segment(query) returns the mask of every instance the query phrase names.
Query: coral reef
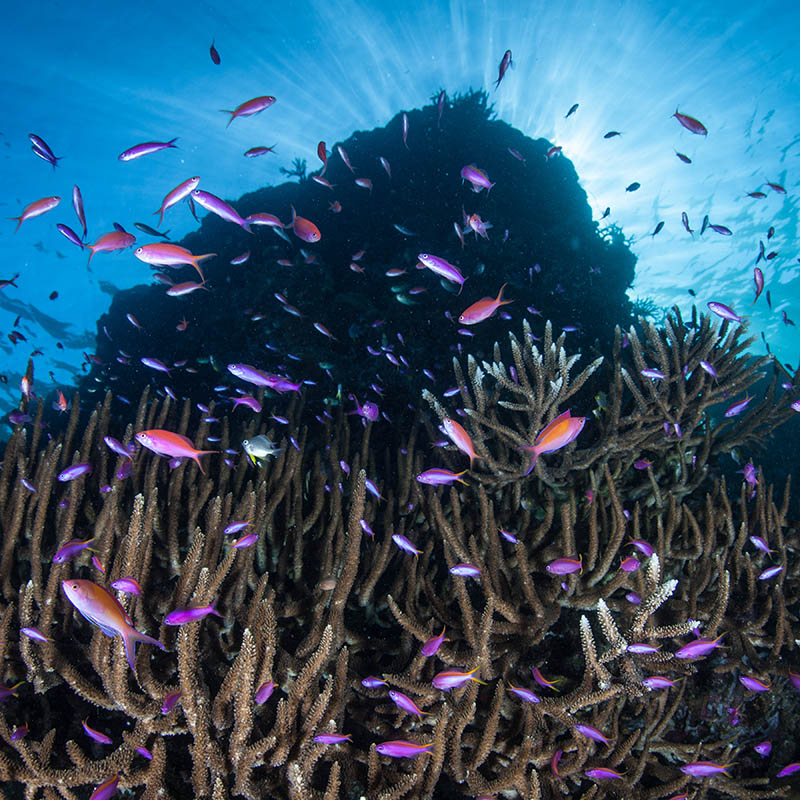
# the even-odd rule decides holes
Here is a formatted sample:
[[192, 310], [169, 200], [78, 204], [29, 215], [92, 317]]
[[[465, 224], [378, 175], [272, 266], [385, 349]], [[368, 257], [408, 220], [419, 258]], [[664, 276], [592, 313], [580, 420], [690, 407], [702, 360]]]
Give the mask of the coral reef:
[[[787, 397], [768, 393], [741, 414], [712, 424], [712, 411], [733, 402], [769, 365], [745, 358], [742, 329], [700, 318], [693, 327], [674, 314], [661, 330], [647, 323], [615, 336], [613, 357], [572, 377], [575, 358], [547, 324], [541, 345], [511, 336], [513, 375], [496, 344], [492, 361], [455, 363], [465, 421], [479, 456], [465, 486], [433, 487], [414, 480], [438, 455], [458, 467], [465, 458], [428, 442], [440, 436], [429, 419], [389, 432], [388, 422], [355, 420], [338, 407], [315, 418], [301, 394], [289, 400], [258, 393], [264, 410], [242, 417], [216, 414], [143, 391], [133, 419], [115, 413], [110, 392], [82, 426], [76, 396], [64, 435], [45, 442], [40, 401], [33, 424], [16, 426], [0, 469], [0, 650], [6, 699], [0, 715], [0, 792], [24, 788], [26, 797], [77, 799], [113, 775], [139, 798], [439, 798], [464, 796], [665, 798], [686, 791], [693, 797], [781, 797], [780, 766], [800, 758], [795, 738], [780, 734], [797, 715], [797, 616], [800, 609], [800, 529], [790, 516], [790, 483], [779, 493], [760, 476], [736, 490], [709, 468], [718, 454], [763, 440], [790, 416]], [[61, 590], [60, 582], [77, 576], [108, 585], [124, 576], [139, 581], [141, 596], [116, 593], [134, 625], [165, 646], [139, 645], [133, 673], [120, 642], [79, 617]], [[263, 432], [283, 449], [261, 469], [227, 454], [203, 456], [205, 475], [189, 459], [173, 464], [145, 450], [131, 457], [114, 454], [103, 441], [110, 434], [129, 444], [137, 431], [161, 428], [185, 434], [202, 448], [213, 426], [221, 452]], [[575, 398], [591, 396], [583, 382], [594, 368], [607, 397], [592, 424], [564, 451], [543, 455], [528, 478], [518, 448]], [[218, 613], [177, 627], [164, 624], [171, 610], [213, 604]], [[401, 739], [428, 748], [412, 759], [383, 756], [376, 746]], [[700, 782], [680, 769], [695, 760], [737, 764]], [[53, 564], [53, 554], [72, 539], [93, 541], [71, 561]], [[226, 529], [234, 521], [245, 522], [256, 543], [235, 548]], [[434, 687], [433, 678], [442, 671], [473, 674], [449, 692]], [[678, 649], [694, 642], [713, 642], [703, 657], [681, 658]], [[86, 461], [93, 470], [71, 481], [58, 480], [63, 469]], [[391, 701], [389, 690], [408, 695], [421, 712], [411, 714]], [[579, 559], [582, 571], [554, 572], [556, 559]], [[773, 754], [764, 762], [751, 747], [771, 737]], [[111, 738], [107, 746], [87, 737], [82, 721]], [[465, 562], [480, 570], [476, 579], [451, 572]], [[423, 655], [422, 646], [444, 633], [436, 654]], [[314, 739], [333, 732], [349, 735], [338, 745]], [[667, 690], [647, 685], [657, 675], [675, 681]], [[760, 680], [769, 691], [751, 691], [740, 678]], [[644, 377], [641, 369], [659, 369], [663, 378]], [[418, 553], [395, 546], [405, 536]], [[713, 363], [715, 379], [698, 365]], [[753, 548], [754, 536], [773, 552]], [[429, 396], [440, 416], [446, 406]]]

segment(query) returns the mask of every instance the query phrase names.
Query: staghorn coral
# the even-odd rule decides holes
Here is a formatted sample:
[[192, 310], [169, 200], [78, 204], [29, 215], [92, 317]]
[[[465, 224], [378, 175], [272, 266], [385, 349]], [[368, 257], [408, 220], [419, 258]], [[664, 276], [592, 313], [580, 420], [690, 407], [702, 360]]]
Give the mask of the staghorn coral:
[[[691, 447], [713, 454], [776, 424], [783, 411], [730, 425], [709, 426], [695, 406], [719, 397], [714, 387], [679, 408], [684, 439], [664, 438], [660, 418], [646, 419], [626, 381], [641, 383], [618, 352], [612, 377], [620, 385], [599, 440], [553, 458], [528, 481], [513, 480], [512, 446], [475, 438], [500, 467], [493, 481], [485, 461], [470, 486], [444, 489], [420, 485], [413, 477], [431, 458], [416, 426], [398, 444], [376, 438], [375, 423], [360, 427], [342, 413], [308, 427], [302, 398], [281, 412], [290, 420], [278, 458], [256, 471], [244, 458], [232, 468], [213, 456], [204, 476], [189, 462], [175, 468], [146, 452], [136, 455], [130, 477], [116, 476], [123, 462], [102, 444], [108, 432], [130, 442], [136, 429], [162, 426], [203, 440], [209, 429], [189, 405], [142, 396], [132, 425], [112, 417], [108, 396], [81, 432], [72, 421], [63, 440], [44, 443], [20, 426], [9, 441], [0, 475], [2, 680], [8, 686], [24, 681], [0, 712], [0, 780], [33, 796], [74, 798], [118, 772], [121, 787], [147, 798], [419, 798], [484, 795], [556, 798], [570, 793], [656, 799], [691, 786], [678, 767], [690, 760], [738, 760], [736, 780], [714, 776], [702, 785], [703, 796], [770, 797], [781, 791], [746, 747], [767, 735], [778, 708], [790, 714], [791, 702], [773, 693], [746, 697], [737, 676], [744, 670], [778, 686], [797, 662], [798, 528], [789, 520], [789, 484], [780, 499], [766, 482], [729, 496], [727, 482], [704, 473], [702, 481], [656, 467], [644, 482], [630, 466], [643, 442], [664, 454]], [[126, 575], [140, 581], [142, 596], [118, 595], [137, 628], [159, 638], [167, 651], [141, 644], [132, 674], [118, 639], [110, 639], [76, 615], [58, 585], [72, 575], [107, 583]], [[501, 413], [526, 415], [512, 435], [528, 435], [570, 395], [570, 360], [548, 333], [541, 361], [523, 384], [523, 350], [517, 377], [539, 404], [534, 412], [502, 406], [472, 382], [473, 433]], [[724, 386], [744, 386], [755, 372], [733, 352], [738, 340], [702, 324], [684, 335], [714, 340], [731, 372]], [[222, 417], [220, 449], [260, 432], [277, 438], [266, 399], [265, 410], [240, 427]], [[705, 638], [724, 634], [725, 648], [700, 661], [678, 660], [672, 655], [696, 626]], [[392, 738], [432, 745], [431, 753], [409, 761], [387, 759], [374, 746]], [[53, 564], [52, 555], [66, 540], [90, 538], [105, 575], [91, 565], [88, 551], [69, 564]], [[175, 629], [162, 623], [169, 610], [214, 602], [220, 614]], [[430, 683], [439, 670], [473, 670], [480, 680], [445, 694]], [[617, 568], [630, 539], [649, 541], [655, 553], [632, 573]], [[248, 520], [258, 542], [245, 550], [231, 548], [223, 531], [231, 520]], [[764, 537], [784, 568], [771, 582], [757, 579], [770, 559], [750, 546], [750, 536]], [[556, 577], [545, 570], [556, 557], [583, 554], [583, 573]], [[63, 465], [91, 460], [94, 472], [66, 485], [55, 480]], [[641, 680], [656, 673], [682, 678], [670, 692], [646, 690]], [[598, 766], [618, 770], [624, 778], [592, 787], [584, 772]], [[388, 687], [408, 694], [424, 713], [406, 714], [389, 701]], [[653, 329], [644, 341], [662, 340], [675, 376], [684, 358], [671, 354], [676, 341]], [[115, 742], [102, 747], [88, 740], [79, 724], [86, 718]], [[434, 657], [420, 655], [421, 645], [445, 627], [447, 639]], [[448, 573], [453, 564], [467, 561], [481, 569], [478, 581]], [[673, 414], [681, 391], [670, 377], [660, 402]], [[574, 728], [585, 723], [604, 731], [608, 745], [586, 739]], [[408, 536], [421, 552], [416, 558], [395, 548], [392, 534]], [[789, 739], [775, 744], [777, 764], [798, 759]], [[314, 742], [315, 735], [348, 732], [353, 740], [336, 746]], [[255, 690], [269, 680], [277, 684], [273, 697], [257, 706]], [[554, 690], [535, 686], [531, 667], [558, 681]], [[732, 726], [725, 708], [739, 704], [748, 726]], [[525, 703], [511, 687], [533, 688], [542, 702]], [[629, 651], [634, 641], [661, 645], [652, 654]], [[162, 712], [163, 699], [172, 691], [182, 692], [173, 710]], [[389, 685], [365, 689], [362, 678], [381, 675]], [[19, 632], [37, 627], [50, 641], [36, 641]], [[367, 477], [381, 485], [382, 501], [367, 491]], [[650, 358], [648, 347], [631, 337], [633, 352]], [[28, 722], [28, 736], [13, 738], [14, 727]], [[498, 529], [515, 532], [515, 543], [498, 536]]]

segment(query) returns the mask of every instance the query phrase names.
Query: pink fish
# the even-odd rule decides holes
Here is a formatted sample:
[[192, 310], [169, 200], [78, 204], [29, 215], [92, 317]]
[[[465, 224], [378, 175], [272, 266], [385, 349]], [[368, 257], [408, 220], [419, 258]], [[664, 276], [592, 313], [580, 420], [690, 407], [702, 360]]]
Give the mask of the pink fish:
[[223, 617], [216, 610], [213, 603], [205, 606], [189, 608], [178, 608], [168, 614], [164, 620], [164, 624], [172, 626], [178, 626], [202, 619], [209, 615], [213, 615]]
[[271, 146], [257, 146], [249, 149], [245, 151], [244, 156], [250, 158], [258, 157], [264, 155], [268, 153], [275, 153], [275, 148], [277, 145]]
[[372, 191], [372, 183], [370, 179], [364, 178], [355, 178], [355, 184], [362, 188], [368, 189], [370, 195]]
[[434, 687], [443, 691], [450, 691], [451, 689], [459, 687], [471, 680], [484, 685], [484, 682], [474, 677], [474, 673], [480, 668], [480, 664], [468, 672], [463, 672], [452, 670], [443, 671], [436, 674], [432, 681]]
[[457, 268], [441, 257], [421, 252], [418, 256], [419, 261], [424, 267], [429, 269], [436, 274], [451, 282], [460, 284], [459, 295], [463, 287], [465, 280], [466, 280]]
[[407, 140], [409, 127], [409, 123], [407, 113], [403, 111], [402, 118], [402, 135], [404, 146], [408, 150]]
[[238, 117], [244, 117], [254, 115], [270, 107], [277, 99], [273, 96], [260, 96], [244, 102], [232, 110], [219, 110], [223, 113], [229, 113], [231, 117], [226, 126], [226, 128]]
[[548, 564], [546, 567], [548, 573], [559, 575], [571, 574], [577, 572], [582, 572], [582, 555], [577, 559], [573, 559], [565, 557], [558, 558]]
[[467, 325], [473, 325], [488, 319], [493, 316], [500, 306], [512, 303], [514, 300], [502, 300], [502, 294], [507, 282], [501, 288], [496, 299], [489, 297], [485, 297], [468, 307], [459, 317], [459, 323]]
[[679, 769], [686, 774], [696, 777], [705, 777], [717, 774], [724, 774], [730, 778], [730, 774], [726, 771], [732, 764], [721, 765], [713, 762], [702, 761], [688, 763]]
[[190, 193], [193, 200], [207, 210], [225, 220], [233, 223], [241, 227], [249, 233], [252, 233], [249, 223], [244, 219], [228, 204], [214, 194], [199, 189], [195, 189]]
[[197, 290], [202, 289], [209, 291], [204, 283], [190, 282], [184, 282], [180, 283], [174, 283], [167, 289], [166, 294], [169, 296], [183, 296], [191, 293]]
[[482, 189], [486, 188], [488, 193], [495, 184], [491, 182], [485, 172], [476, 167], [473, 163], [461, 168], [461, 178], [471, 183], [474, 192], [479, 193]]
[[511, 50], [506, 50], [500, 62], [498, 70], [499, 74], [495, 84], [495, 90], [497, 90], [509, 67], [514, 67]]
[[672, 116], [677, 119], [682, 126], [694, 134], [706, 136], [708, 132], [705, 126], [697, 119], [681, 113], [676, 108], [676, 111]]
[[383, 167], [387, 174], [390, 179], [392, 178], [391, 169], [390, 165], [387, 159], [382, 156], [379, 159]]
[[698, 639], [686, 645], [674, 653], [675, 657], [682, 659], [693, 659], [703, 657], [718, 647], [722, 647], [719, 643], [724, 634], [722, 634], [714, 640]]
[[461, 476], [466, 473], [466, 469], [458, 474], [446, 469], [434, 468], [421, 473], [415, 477], [418, 482], [430, 485], [449, 485], [457, 481], [466, 485], [466, 481], [462, 480]]
[[326, 143], [323, 141], [319, 141], [317, 148], [317, 154], [323, 165], [323, 168], [320, 173], [320, 176], [324, 175], [327, 169], [328, 163], [328, 157], [326, 147]]
[[571, 417], [569, 408], [553, 420], [539, 433], [533, 445], [520, 447], [520, 449], [530, 451], [532, 455], [531, 462], [525, 474], [529, 474], [534, 468], [540, 454], [553, 452], [569, 444], [580, 434], [586, 421], [586, 417]]
[[126, 232], [116, 230], [104, 234], [99, 237], [94, 244], [88, 244], [84, 245], [85, 248], [91, 250], [87, 265], [91, 262], [93, 255], [98, 252], [112, 252], [125, 249], [133, 245], [136, 241], [135, 236]]
[[118, 156], [118, 160], [125, 162], [139, 158], [143, 156], [169, 148], [175, 148], [174, 142], [178, 139], [178, 136], [166, 142], [147, 142], [136, 145], [124, 151]]
[[131, 669], [135, 672], [134, 660], [136, 642], [145, 642], [153, 644], [164, 650], [164, 646], [156, 639], [140, 632], [134, 628], [132, 621], [115, 597], [105, 588], [89, 580], [71, 579], [62, 582], [61, 587], [68, 599], [89, 622], [96, 625], [108, 636], [113, 637], [119, 635], [123, 640], [126, 656]]
[[375, 745], [375, 749], [379, 754], [395, 758], [414, 758], [423, 753], [430, 753], [434, 744], [420, 745], [404, 740], [392, 740]]
[[321, 240], [321, 233], [318, 227], [311, 221], [303, 217], [298, 216], [293, 206], [291, 206], [292, 216], [292, 222], [288, 227], [292, 227], [296, 236], [306, 242], [315, 243]]
[[707, 304], [708, 308], [715, 314], [720, 317], [727, 320], [741, 323], [744, 321], [742, 317], [738, 316], [730, 307], [720, 302], [712, 301]]
[[246, 217], [245, 221], [252, 225], [263, 225], [281, 229], [285, 227], [284, 225], [277, 216], [264, 212], [257, 212]]
[[423, 712], [413, 700], [403, 693], [393, 690], [389, 690], [389, 696], [398, 708], [409, 713], [417, 715], [420, 721], [423, 715], [427, 715], [429, 712]]
[[355, 174], [355, 172], [349, 160], [347, 153], [341, 145], [336, 145], [336, 149], [345, 164], [352, 173]]
[[15, 229], [15, 233], [24, 221], [41, 215], [55, 208], [60, 202], [61, 198], [56, 196], [42, 198], [31, 203], [25, 207], [21, 215], [8, 218], [19, 221]]
[[135, 437], [140, 444], [161, 456], [194, 459], [203, 474], [206, 474], [199, 459], [201, 455], [216, 453], [216, 450], [197, 450], [186, 436], [162, 429], [152, 429], [138, 432]]
[[461, 424], [451, 418], [444, 418], [442, 422], [442, 428], [444, 432], [461, 452], [468, 456], [470, 460], [470, 469], [475, 458], [477, 458], [472, 440], [467, 432]]
[[167, 194], [163, 200], [160, 209], [153, 213], [160, 215], [157, 227], [161, 226], [164, 214], [167, 209], [184, 199], [190, 196], [192, 191], [197, 188], [200, 181], [200, 177], [196, 176], [182, 182]]
[[449, 641], [449, 639], [445, 638], [445, 628], [444, 626], [440, 635], [429, 638], [423, 645], [420, 652], [424, 657], [429, 657], [436, 654], [444, 641]]
[[95, 788], [95, 789], [90, 796], [89, 800], [108, 800], [116, 794], [117, 794], [118, 779], [118, 774], [115, 774], [114, 776]]
[[89, 546], [95, 539], [92, 537], [84, 541], [76, 539], [71, 540], [59, 548], [53, 557], [53, 563], [60, 564], [65, 563], [79, 555], [85, 549], [92, 550]]
[[156, 242], [139, 247], [134, 252], [136, 258], [151, 266], [164, 266], [171, 267], [183, 265], [192, 265], [198, 273], [202, 281], [205, 281], [205, 277], [199, 266], [200, 262], [216, 256], [216, 252], [199, 255], [194, 255], [187, 249], [181, 246], [164, 242]]

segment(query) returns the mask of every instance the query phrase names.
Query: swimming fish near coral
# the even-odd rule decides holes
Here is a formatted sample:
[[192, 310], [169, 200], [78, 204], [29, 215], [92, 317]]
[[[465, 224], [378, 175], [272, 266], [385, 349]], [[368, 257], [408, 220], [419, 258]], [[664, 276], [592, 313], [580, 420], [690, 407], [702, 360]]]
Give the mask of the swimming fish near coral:
[[569, 408], [553, 420], [539, 433], [533, 445], [520, 447], [520, 449], [528, 451], [532, 454], [531, 462], [525, 474], [529, 474], [534, 468], [540, 454], [553, 452], [565, 446], [571, 442], [580, 434], [586, 421], [586, 417], [571, 417]]
[[264, 434], [261, 434], [242, 441], [242, 448], [254, 466], [261, 467], [267, 458], [275, 456], [282, 451], [282, 448], [276, 448], [274, 443]]
[[164, 645], [156, 639], [138, 631], [134, 626], [130, 618], [118, 601], [107, 589], [89, 580], [79, 579], [63, 580], [61, 586], [67, 598], [78, 611], [91, 623], [98, 626], [107, 636], [113, 637], [118, 635], [122, 638], [128, 663], [134, 672], [135, 646], [137, 642], [146, 642], [155, 645], [164, 650]]
[[216, 453], [216, 450], [196, 450], [188, 437], [164, 429], [151, 429], [136, 433], [135, 439], [143, 446], [159, 455], [174, 458], [190, 458], [195, 461], [203, 474], [206, 474], [199, 459], [201, 455]]

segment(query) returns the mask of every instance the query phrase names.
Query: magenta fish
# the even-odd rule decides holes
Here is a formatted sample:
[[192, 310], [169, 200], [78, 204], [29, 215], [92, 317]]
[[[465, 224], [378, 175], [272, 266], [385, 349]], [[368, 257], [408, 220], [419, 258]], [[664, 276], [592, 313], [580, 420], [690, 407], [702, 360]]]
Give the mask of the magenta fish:
[[57, 480], [61, 482], [68, 482], [92, 472], [92, 465], [88, 461], [71, 465], [58, 474]]
[[741, 323], [744, 321], [742, 317], [738, 316], [730, 307], [722, 303], [712, 301], [707, 304], [707, 306], [713, 313], [722, 318], [731, 321]]
[[609, 740], [601, 731], [594, 727], [586, 724], [575, 724], [574, 729], [584, 736], [598, 742], [602, 743], [609, 744]]
[[108, 800], [117, 794], [118, 783], [119, 779], [118, 774], [115, 774], [114, 776], [95, 788], [95, 789], [90, 796], [89, 800]]
[[724, 416], [727, 417], [733, 417], [742, 413], [750, 402], [752, 398], [746, 397], [742, 400], [733, 404], [725, 411]]
[[498, 68], [498, 77], [495, 83], [495, 89], [496, 91], [509, 68], [514, 66], [512, 58], [512, 53], [510, 49], [505, 51]]
[[92, 550], [88, 547], [94, 540], [94, 536], [84, 541], [76, 539], [71, 540], [58, 549], [53, 558], [53, 563], [60, 564], [65, 563], [79, 555], [83, 550], [87, 549]]
[[449, 641], [449, 639], [445, 638], [445, 628], [444, 626], [440, 635], [428, 638], [421, 649], [421, 655], [428, 657], [435, 655], [438, 651], [444, 641]]
[[252, 233], [250, 224], [237, 213], [232, 207], [217, 196], [199, 189], [195, 189], [190, 193], [193, 200], [207, 210], [215, 214], [225, 220], [233, 223], [241, 227], [249, 233]]
[[681, 648], [674, 653], [676, 657], [682, 659], [692, 659], [704, 657], [718, 647], [722, 647], [719, 643], [725, 633], [713, 640], [698, 639]]
[[268, 700], [273, 693], [276, 686], [275, 681], [266, 681], [260, 685], [256, 691], [254, 699], [255, 699], [256, 704], [262, 704]]
[[213, 615], [223, 617], [216, 610], [213, 603], [206, 606], [176, 609], [168, 614], [164, 620], [164, 624], [172, 626], [178, 626], [202, 619], [209, 615]]
[[610, 768], [601, 767], [586, 769], [585, 774], [588, 778], [596, 780], [623, 779], [624, 775]]
[[727, 771], [732, 764], [721, 765], [714, 762], [702, 761], [687, 763], [680, 768], [681, 771], [694, 777], [705, 777], [718, 774], [725, 774], [727, 777], [731, 777]]
[[547, 565], [546, 569], [550, 574], [561, 575], [571, 574], [577, 572], [582, 572], [582, 555], [577, 559], [568, 558], [564, 557], [556, 559]]
[[141, 586], [139, 584], [133, 577], [124, 577], [111, 582], [111, 587], [118, 591], [141, 596], [142, 592]]
[[314, 737], [314, 742], [324, 744], [340, 744], [344, 742], [351, 742], [351, 734], [326, 733], [328, 734], [319, 734]]
[[471, 183], [473, 192], [480, 193], [485, 188], [488, 194], [495, 183], [491, 182], [486, 173], [478, 168], [473, 163], [462, 167], [460, 174], [463, 182], [465, 180]]
[[681, 125], [692, 133], [705, 136], [708, 134], [707, 128], [698, 120], [696, 118], [680, 113], [676, 108], [676, 112], [672, 115]]
[[418, 258], [419, 262], [426, 268], [449, 281], [457, 284], [461, 287], [459, 290], [459, 295], [463, 287], [465, 280], [458, 268], [451, 264], [446, 259], [427, 253], [419, 253]]
[[231, 117], [226, 126], [226, 128], [238, 117], [243, 117], [255, 115], [270, 107], [277, 99], [273, 96], [258, 96], [242, 103], [233, 110], [219, 110], [223, 113], [229, 113]]
[[85, 718], [82, 723], [82, 726], [87, 735], [92, 739], [100, 743], [109, 745], [113, 744], [113, 740], [105, 734], [90, 727]]
[[471, 680], [481, 684], [485, 683], [474, 676], [474, 673], [478, 671], [480, 665], [467, 672], [463, 672], [452, 670], [443, 671], [436, 674], [432, 681], [434, 687], [443, 691], [450, 691], [451, 689], [459, 687]]
[[433, 468], [418, 474], [416, 478], [418, 482], [430, 485], [450, 485], [456, 481], [466, 485], [466, 481], [462, 480], [461, 476], [467, 473], [467, 469], [459, 473], [455, 473], [447, 469]]
[[176, 137], [166, 142], [147, 142], [136, 145], [124, 151], [118, 156], [118, 160], [125, 162], [133, 160], [141, 157], [150, 154], [169, 148], [176, 148], [174, 143], [178, 137]]
[[397, 707], [406, 712], [417, 715], [420, 720], [424, 714], [429, 713], [421, 710], [413, 700], [406, 695], [398, 691], [390, 690], [389, 695], [390, 699], [394, 702]]
[[453, 575], [465, 577], [473, 577], [478, 578], [481, 574], [481, 569], [474, 564], [466, 563], [459, 563], [450, 568], [449, 571]]
[[375, 749], [379, 754], [395, 758], [414, 758], [423, 753], [430, 753], [433, 747], [433, 743], [425, 745], [420, 745], [404, 740], [393, 740], [380, 743], [375, 745]]
[[541, 702], [541, 700], [532, 690], [522, 687], [517, 687], [510, 683], [508, 690], [522, 699], [523, 701], [536, 704]]

